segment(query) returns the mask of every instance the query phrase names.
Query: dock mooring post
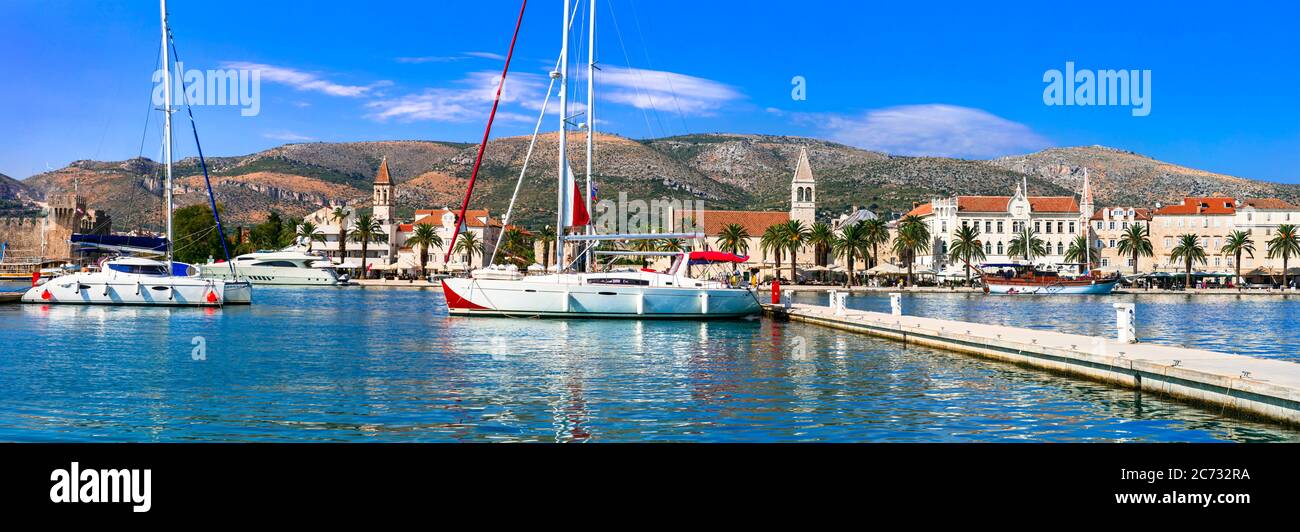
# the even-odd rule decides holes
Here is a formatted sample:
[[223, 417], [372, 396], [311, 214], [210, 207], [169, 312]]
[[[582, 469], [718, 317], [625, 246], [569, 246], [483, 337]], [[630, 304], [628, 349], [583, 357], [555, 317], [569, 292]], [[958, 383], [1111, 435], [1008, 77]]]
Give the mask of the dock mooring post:
[[903, 295], [900, 293], [890, 293], [890, 301], [891, 311], [892, 315], [898, 316], [902, 315], [901, 296]]
[[1116, 310], [1117, 330], [1117, 341], [1121, 343], [1137, 343], [1136, 330], [1135, 303], [1114, 303], [1113, 306]]
[[842, 316], [846, 314], [846, 299], [847, 294], [834, 290], [830, 290], [830, 304], [835, 315]]

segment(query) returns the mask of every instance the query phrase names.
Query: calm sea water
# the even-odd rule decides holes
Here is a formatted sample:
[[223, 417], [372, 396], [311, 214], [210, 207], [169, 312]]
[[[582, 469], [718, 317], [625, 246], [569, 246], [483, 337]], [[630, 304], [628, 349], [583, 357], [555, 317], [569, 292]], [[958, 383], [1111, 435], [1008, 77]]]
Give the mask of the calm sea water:
[[[1222, 417], [1218, 413], [1112, 387], [1051, 376], [1012, 366], [798, 324], [778, 324], [765, 320], [700, 323], [681, 321], [561, 321], [447, 317], [441, 309], [442, 293], [428, 289], [257, 289], [255, 306], [206, 309], [0, 305], [0, 440], [35, 441], [843, 441], [1298, 441], [1300, 432]], [[1282, 316], [1281, 307], [1230, 299], [1211, 306], [1169, 300], [1166, 311], [1140, 305], [1139, 317], [1182, 316], [1181, 338], [1190, 341], [1229, 331], [1250, 346], [1297, 345], [1295, 322], [1287, 332], [1259, 314]], [[943, 295], [907, 298], [912, 310], [999, 321], [993, 310], [1040, 316], [1027, 324], [1088, 331], [1104, 327], [1109, 299], [1072, 306], [1044, 298], [1027, 303]], [[859, 297], [851, 303], [873, 308], [888, 302], [882, 297]], [[195, 360], [197, 344], [207, 349], [203, 360]], [[1164, 329], [1148, 324], [1148, 335]], [[1213, 331], [1187, 332], [1208, 325]]]

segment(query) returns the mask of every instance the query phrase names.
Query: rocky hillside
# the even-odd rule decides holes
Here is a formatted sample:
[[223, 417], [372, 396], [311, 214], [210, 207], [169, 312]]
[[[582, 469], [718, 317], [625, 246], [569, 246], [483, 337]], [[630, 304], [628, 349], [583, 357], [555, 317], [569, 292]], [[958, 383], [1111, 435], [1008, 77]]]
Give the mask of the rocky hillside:
[[22, 216], [34, 214], [37, 208], [29, 201], [31, 195], [24, 183], [0, 173], [0, 217]]
[[1084, 167], [1089, 170], [1090, 181], [1097, 202], [1109, 205], [1149, 206], [1155, 203], [1181, 202], [1184, 195], [1207, 196], [1217, 194], [1241, 198], [1254, 197], [1276, 197], [1300, 203], [1300, 186], [1252, 180], [1194, 169], [1163, 162], [1135, 153], [1102, 146], [1084, 147], [1054, 148], [1027, 155], [1006, 157], [988, 161], [991, 165], [1011, 171], [1031, 174], [1071, 190], [1078, 190], [1081, 185]]
[[[1184, 193], [1271, 196], [1300, 201], [1300, 186], [1254, 181], [1176, 166], [1127, 152], [1101, 147], [1051, 149], [1029, 155], [982, 161], [927, 157], [899, 157], [809, 138], [758, 135], [704, 134], [637, 141], [613, 135], [599, 135], [595, 170], [601, 199], [616, 199], [621, 191], [633, 199], [702, 199], [709, 209], [787, 209], [790, 181], [800, 147], [807, 148], [819, 186], [819, 217], [830, 218], [857, 204], [885, 213], [907, 211], [913, 202], [953, 194], [1010, 194], [1023, 178], [1034, 195], [1071, 195], [1078, 190], [1084, 166], [1090, 169], [1097, 203], [1146, 205], [1178, 198]], [[210, 178], [231, 223], [254, 223], [272, 209], [288, 216], [300, 216], [333, 202], [368, 208], [373, 176], [385, 156], [395, 183], [399, 216], [409, 217], [414, 209], [459, 205], [478, 149], [474, 144], [421, 141], [291, 144], [245, 156], [209, 158]], [[160, 222], [162, 167], [146, 158], [117, 162], [77, 161], [62, 169], [34, 176], [19, 184], [34, 196], [78, 186], [93, 208], [111, 208], [117, 227], [156, 227]], [[529, 137], [510, 137], [490, 141], [472, 203], [503, 213], [528, 149]], [[540, 136], [521, 191], [515, 221], [534, 226], [550, 223], [554, 216], [557, 133]], [[174, 165], [178, 205], [206, 202], [205, 186], [196, 159], [186, 159]], [[570, 136], [569, 161], [580, 176], [586, 168], [581, 134]]]

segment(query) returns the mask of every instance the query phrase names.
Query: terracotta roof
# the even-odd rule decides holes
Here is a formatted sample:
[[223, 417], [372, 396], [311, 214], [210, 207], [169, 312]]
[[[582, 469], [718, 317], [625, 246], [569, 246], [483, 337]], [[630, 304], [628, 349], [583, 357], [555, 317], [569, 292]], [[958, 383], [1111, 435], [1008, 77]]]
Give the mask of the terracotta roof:
[[[447, 213], [457, 214], [457, 211], [452, 211], [448, 209], [434, 209], [430, 210], [416, 210], [413, 225], [417, 225], [423, 223], [427, 223], [436, 226], [441, 226], [443, 216]], [[467, 209], [466, 214], [467, 221], [466, 224], [469, 227], [485, 227], [483, 219], [488, 217], [489, 214], [487, 209]], [[500, 221], [493, 218], [490, 221], [494, 227], [500, 227]]]
[[719, 235], [723, 228], [732, 223], [738, 224], [745, 228], [751, 237], [760, 237], [768, 227], [786, 222], [790, 219], [788, 211], [739, 211], [705, 210], [700, 212], [703, 218], [704, 226], [704, 234], [709, 235]]
[[1171, 205], [1160, 208], [1154, 214], [1158, 215], [1193, 215], [1197, 214], [1214, 215], [1230, 215], [1235, 214], [1234, 198], [1218, 196], [1216, 197], [1185, 197], [1182, 205]]
[[1275, 198], [1252, 198], [1242, 200], [1243, 204], [1248, 205], [1256, 209], [1269, 210], [1300, 210], [1300, 208], [1283, 200]]
[[[957, 200], [959, 211], [972, 212], [1008, 212], [1011, 196], [958, 196]], [[1030, 196], [1031, 212], [1075, 213], [1079, 212], [1079, 206], [1072, 196], [1047, 197]], [[908, 215], [926, 216], [932, 213], [932, 205], [928, 202], [908, 211]]]
[[[1151, 220], [1152, 213], [1151, 209], [1145, 208], [1134, 208], [1135, 214], [1134, 219], [1139, 220]], [[1126, 211], [1130, 208], [1126, 207], [1113, 207], [1111, 208], [1103, 208], [1097, 209], [1095, 213], [1091, 216], [1090, 220], [1104, 220], [1104, 212], [1119, 208], [1123, 209]]]
[[386, 156], [382, 161], [377, 173], [374, 184], [392, 184], [391, 179], [389, 174], [387, 162], [386, 163]]

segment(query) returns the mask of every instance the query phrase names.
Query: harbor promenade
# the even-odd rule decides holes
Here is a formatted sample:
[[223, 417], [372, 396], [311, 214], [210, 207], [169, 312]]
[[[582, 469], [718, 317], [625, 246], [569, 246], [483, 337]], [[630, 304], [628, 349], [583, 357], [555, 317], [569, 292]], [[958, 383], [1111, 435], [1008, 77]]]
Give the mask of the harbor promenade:
[[1209, 408], [1300, 426], [1300, 364], [1204, 350], [1153, 344], [1120, 342], [1117, 338], [1104, 338], [1039, 330], [910, 316], [899, 313], [879, 313], [844, 308], [842, 303], [833, 307], [802, 304], [764, 305], [765, 314], [774, 317], [813, 324], [900, 341], [904, 343], [944, 349], [1109, 383], [1193, 402]]
[[[819, 292], [824, 293], [829, 290], [856, 293], [984, 293], [981, 287], [961, 287], [915, 286], [906, 288], [871, 286], [855, 286], [850, 288], [821, 285], [791, 285], [781, 284], [782, 292]], [[1157, 295], [1234, 295], [1257, 296], [1293, 296], [1300, 297], [1300, 290], [1294, 290], [1251, 288], [1244, 289], [1228, 288], [1201, 288], [1186, 290], [1175, 290], [1132, 288], [1116, 288], [1112, 293], [1117, 294], [1140, 295], [1146, 294]], [[770, 292], [770, 287], [759, 288], [760, 292]]]

